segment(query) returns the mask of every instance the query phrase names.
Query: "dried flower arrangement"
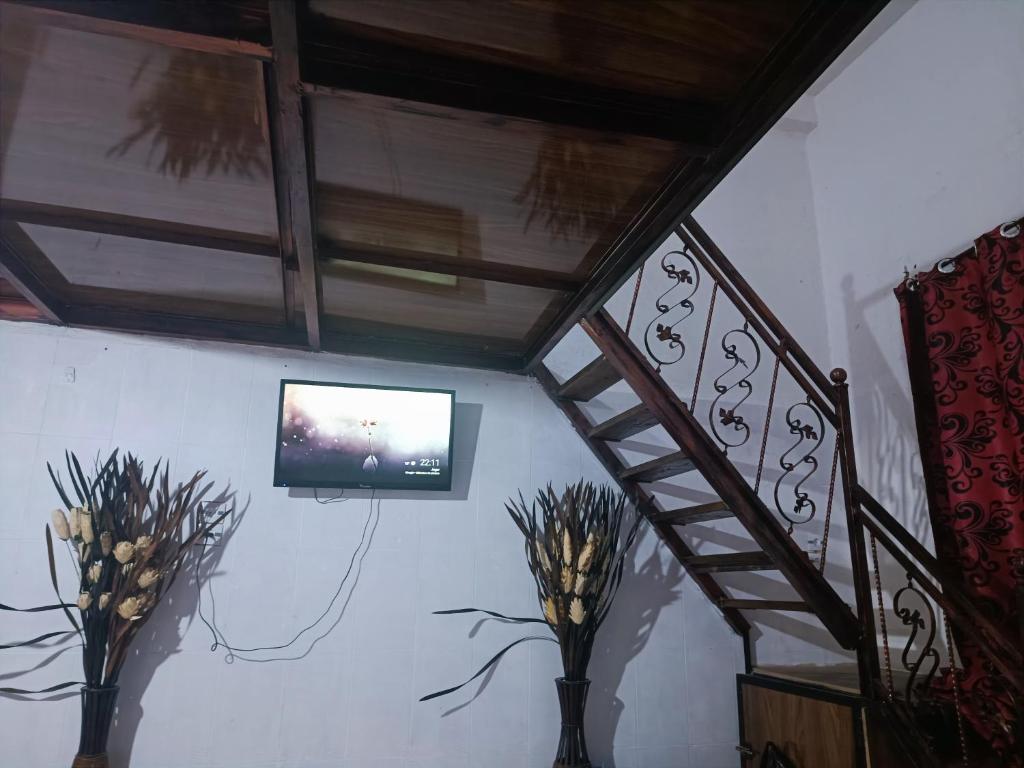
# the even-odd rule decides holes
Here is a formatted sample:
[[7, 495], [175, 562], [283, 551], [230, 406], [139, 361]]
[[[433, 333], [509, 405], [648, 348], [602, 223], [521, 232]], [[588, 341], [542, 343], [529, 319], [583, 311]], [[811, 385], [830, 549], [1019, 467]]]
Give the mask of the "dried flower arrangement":
[[[462, 609], [437, 612], [443, 614], [480, 612], [515, 623], [546, 623], [560, 646], [564, 676], [556, 681], [562, 717], [562, 728], [554, 767], [584, 768], [589, 765], [583, 728], [583, 712], [589, 683], [587, 671], [597, 631], [606, 619], [621, 582], [625, 555], [633, 544], [641, 517], [635, 514], [629, 522], [624, 496], [607, 487], [581, 482], [570, 486], [559, 496], [550, 485], [539, 491], [530, 507], [521, 496], [506, 503], [506, 509], [524, 537], [527, 562], [535, 581], [544, 619], [509, 617], [489, 611]], [[505, 652], [518, 643], [535, 638], [521, 638], [501, 651], [464, 684], [423, 697], [422, 701], [452, 693], [481, 675], [498, 661]]]
[[[207, 503], [222, 511], [215, 518], [202, 520], [198, 512], [214, 483], [202, 484], [206, 472], [198, 472], [184, 484], [171, 487], [168, 467], [159, 463], [147, 477], [142, 464], [131, 454], [120, 460], [116, 449], [103, 464], [97, 463], [93, 477], [86, 476], [75, 454], [65, 454], [74, 500], [50, 465], [46, 466], [66, 510], [55, 509], [45, 530], [51, 579], [59, 597], [53, 536], [66, 542], [78, 573], [78, 594], [75, 602], [46, 607], [63, 610], [82, 642], [85, 683], [82, 689], [82, 722], [79, 749], [73, 766], [107, 766], [106, 742], [118, 690], [118, 680], [131, 645], [160, 602], [198, 542], [233, 511], [234, 494], [225, 491]], [[46, 692], [78, 684], [68, 683], [50, 688]], [[78, 609], [81, 623], [71, 613], [74, 607]], [[45, 638], [67, 633], [48, 633]]]

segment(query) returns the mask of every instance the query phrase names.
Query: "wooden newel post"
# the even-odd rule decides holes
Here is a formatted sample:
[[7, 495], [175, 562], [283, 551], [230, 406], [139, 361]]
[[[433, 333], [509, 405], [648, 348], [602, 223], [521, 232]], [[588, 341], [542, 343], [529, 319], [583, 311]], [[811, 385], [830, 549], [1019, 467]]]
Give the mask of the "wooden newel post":
[[837, 428], [844, 503], [851, 554], [851, 562], [857, 614], [863, 632], [857, 652], [860, 693], [873, 701], [876, 696], [877, 684], [880, 680], [880, 672], [875, 624], [871, 593], [871, 579], [865, 542], [864, 530], [858, 496], [858, 480], [852, 431], [847, 372], [841, 368], [834, 368], [829, 375], [833, 385], [833, 398], [838, 419]]

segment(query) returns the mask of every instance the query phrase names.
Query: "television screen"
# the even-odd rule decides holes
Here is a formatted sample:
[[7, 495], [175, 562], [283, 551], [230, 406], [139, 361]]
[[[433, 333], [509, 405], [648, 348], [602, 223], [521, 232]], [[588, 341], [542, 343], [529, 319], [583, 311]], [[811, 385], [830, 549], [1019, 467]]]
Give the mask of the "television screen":
[[454, 392], [450, 390], [412, 389], [288, 380], [282, 380], [281, 387], [274, 486], [450, 490]]

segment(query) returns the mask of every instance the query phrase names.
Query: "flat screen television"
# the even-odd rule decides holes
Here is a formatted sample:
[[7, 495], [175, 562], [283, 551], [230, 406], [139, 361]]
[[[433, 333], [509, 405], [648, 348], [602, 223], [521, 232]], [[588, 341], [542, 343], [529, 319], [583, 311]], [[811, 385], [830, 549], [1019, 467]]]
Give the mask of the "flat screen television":
[[451, 489], [454, 390], [419, 389], [292, 380], [281, 380], [274, 485], [279, 487], [366, 488], [446, 491]]

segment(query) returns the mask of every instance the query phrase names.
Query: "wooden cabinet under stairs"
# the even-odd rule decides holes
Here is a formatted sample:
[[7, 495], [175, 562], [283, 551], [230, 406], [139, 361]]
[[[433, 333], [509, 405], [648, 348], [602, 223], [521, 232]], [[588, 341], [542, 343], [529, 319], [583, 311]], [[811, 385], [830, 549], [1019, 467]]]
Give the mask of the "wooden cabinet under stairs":
[[770, 742], [789, 760], [793, 768], [865, 768], [869, 765], [864, 720], [864, 700], [855, 693], [822, 685], [809, 684], [787, 677], [778, 677], [761, 674], [755, 670], [754, 674], [737, 675], [737, 699], [739, 711], [741, 765], [745, 768], [759, 768]]
[[[830, 665], [756, 666], [750, 674], [737, 675], [737, 695], [740, 735], [739, 751], [743, 768], [759, 768], [768, 742], [772, 743], [790, 762], [793, 768], [910, 768], [914, 765], [894, 736], [891, 726], [859, 691], [858, 672], [856, 663]], [[963, 766], [955, 754], [949, 762], [921, 763], [917, 765]], [[897, 684], [905, 683], [905, 676], [897, 675]]]

